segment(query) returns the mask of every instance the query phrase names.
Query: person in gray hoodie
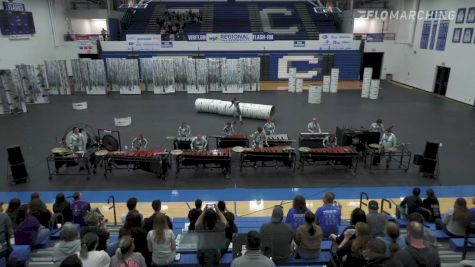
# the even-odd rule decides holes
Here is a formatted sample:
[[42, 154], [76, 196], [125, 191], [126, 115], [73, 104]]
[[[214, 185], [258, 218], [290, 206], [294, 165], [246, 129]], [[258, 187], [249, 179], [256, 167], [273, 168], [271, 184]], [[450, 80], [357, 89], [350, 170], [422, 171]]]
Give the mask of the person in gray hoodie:
[[261, 248], [266, 256], [271, 256], [274, 262], [279, 263], [285, 263], [290, 256], [291, 252], [291, 245], [293, 238], [293, 232], [291, 227], [287, 224], [283, 222], [283, 210], [281, 206], [275, 206], [272, 213], [271, 222], [263, 224], [260, 229], [260, 233], [262, 238], [262, 244]]
[[68, 222], [64, 224], [61, 230], [60, 235], [60, 240], [54, 247], [52, 256], [52, 260], [56, 266], [60, 266], [61, 262], [66, 258], [71, 255], [75, 254], [80, 251], [81, 247], [81, 242], [79, 238], [79, 234], [77, 228], [74, 224]]

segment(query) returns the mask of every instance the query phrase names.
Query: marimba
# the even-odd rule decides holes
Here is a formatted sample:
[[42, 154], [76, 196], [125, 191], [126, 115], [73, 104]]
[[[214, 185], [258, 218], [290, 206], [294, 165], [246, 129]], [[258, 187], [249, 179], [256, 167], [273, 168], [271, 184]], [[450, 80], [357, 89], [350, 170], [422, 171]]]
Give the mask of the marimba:
[[305, 166], [315, 166], [323, 162], [324, 165], [337, 165], [346, 166], [352, 169], [352, 172], [355, 173], [357, 168], [359, 154], [354, 147], [350, 146], [338, 146], [334, 147], [313, 148], [303, 147], [299, 147], [299, 168], [303, 171]]
[[241, 160], [240, 168], [241, 172], [244, 167], [276, 167], [274, 168], [283, 167], [287, 167], [293, 171], [294, 171], [295, 167], [295, 160], [296, 156], [295, 151], [292, 147], [288, 146], [274, 146], [276, 147], [252, 148], [247, 148], [242, 151], [240, 162]]
[[176, 173], [178, 174], [181, 169], [197, 168], [201, 167], [206, 168], [218, 168], [222, 169], [224, 175], [229, 174], [231, 169], [231, 155], [229, 149], [217, 149], [213, 150], [196, 151], [186, 150], [181, 153], [176, 153]]
[[105, 163], [105, 172], [104, 174], [106, 177], [107, 171], [112, 172], [112, 169], [122, 169], [133, 170], [140, 169], [149, 172], [157, 174], [158, 177], [164, 179], [170, 167], [169, 154], [168, 150], [145, 150], [141, 151], [118, 151], [110, 152], [106, 155], [104, 159]]
[[293, 140], [290, 140], [287, 134], [271, 134], [273, 135], [268, 135], [266, 136], [267, 140], [267, 143], [269, 147], [280, 146], [288, 146], [292, 144]]
[[224, 136], [220, 136], [216, 137], [216, 147], [219, 148], [228, 148], [238, 146], [247, 147], [249, 144], [248, 136], [245, 134], [232, 134], [234, 135]]

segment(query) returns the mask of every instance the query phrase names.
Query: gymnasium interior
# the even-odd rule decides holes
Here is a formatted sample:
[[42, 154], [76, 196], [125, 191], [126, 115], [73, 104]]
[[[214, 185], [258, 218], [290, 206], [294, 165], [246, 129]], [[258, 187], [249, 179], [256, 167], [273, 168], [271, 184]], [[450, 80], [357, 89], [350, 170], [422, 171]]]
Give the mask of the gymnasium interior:
[[[416, 266], [475, 266], [475, 124], [475, 72], [470, 64], [475, 62], [475, 1], [469, 0], [79, 0], [3, 0], [0, 9], [0, 242], [0, 266], [109, 266], [113, 267], [190, 266], [412, 266], [404, 255], [414, 248], [419, 228], [433, 236], [433, 242], [424, 242], [424, 250], [438, 255], [437, 264], [433, 258]], [[357, 263], [351, 255], [340, 258], [343, 248], [362, 236], [354, 234], [346, 245], [331, 235], [342, 237], [366, 224], [373, 233], [369, 214], [386, 215], [381, 233], [365, 238]], [[87, 219], [96, 216], [101, 221], [95, 226], [108, 233], [102, 250], [87, 247]], [[172, 235], [170, 260], [155, 250], [156, 240], [137, 238], [139, 229], [145, 238], [161, 230]], [[403, 243], [395, 253], [366, 252], [383, 242], [394, 224]], [[297, 232], [307, 226], [323, 233], [310, 258]], [[198, 209], [200, 218], [211, 212], [217, 222], [224, 223], [225, 231], [192, 230], [203, 222], [188, 216]], [[78, 249], [58, 259], [58, 249], [65, 244], [64, 236], [73, 225]], [[284, 257], [279, 251], [284, 233], [274, 235], [264, 232], [269, 224], [292, 230]], [[338, 214], [337, 229], [330, 234], [326, 232], [324, 208], [332, 206]], [[83, 257], [82, 248], [108, 259], [107, 263], [94, 262]], [[375, 254], [397, 265], [371, 265]], [[366, 214], [366, 220], [354, 223], [355, 210]], [[28, 219], [41, 224], [34, 231], [24, 226]], [[141, 222], [134, 228], [128, 220], [139, 213]], [[136, 242], [127, 255], [122, 247], [127, 241]], [[155, 222], [164, 217], [171, 223], [163, 229]], [[86, 210], [75, 211], [76, 202], [88, 203]], [[66, 207], [74, 216], [69, 217], [57, 206]], [[143, 264], [131, 256], [142, 252]], [[17, 236], [32, 235], [30, 244]], [[144, 230], [148, 218], [154, 230]], [[274, 217], [282, 211], [284, 215], [276, 222]], [[303, 200], [304, 210], [295, 214]], [[408, 203], [417, 198], [416, 209]], [[37, 213], [48, 213], [46, 221]]]

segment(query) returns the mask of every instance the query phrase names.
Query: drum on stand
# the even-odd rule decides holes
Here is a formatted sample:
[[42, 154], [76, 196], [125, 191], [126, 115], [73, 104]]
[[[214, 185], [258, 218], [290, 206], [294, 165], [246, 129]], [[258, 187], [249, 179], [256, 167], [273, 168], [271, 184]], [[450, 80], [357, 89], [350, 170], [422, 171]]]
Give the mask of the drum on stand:
[[245, 151], [244, 147], [238, 146], [235, 147], [234, 148], [233, 146], [232, 151], [237, 153], [241, 153]]
[[308, 147], [299, 147], [299, 152], [306, 153], [310, 152], [312, 150]]
[[171, 150], [170, 154], [174, 156], [178, 156], [183, 154], [183, 151], [178, 149], [174, 150]]

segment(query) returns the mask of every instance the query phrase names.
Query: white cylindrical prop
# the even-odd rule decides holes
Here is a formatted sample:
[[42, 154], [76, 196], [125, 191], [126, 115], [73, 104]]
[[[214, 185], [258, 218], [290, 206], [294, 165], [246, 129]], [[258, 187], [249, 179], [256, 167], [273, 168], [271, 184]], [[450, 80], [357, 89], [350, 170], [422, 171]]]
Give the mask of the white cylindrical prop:
[[322, 87], [320, 86], [312, 86], [309, 88], [308, 103], [313, 104], [319, 104], [321, 103], [322, 95]]
[[373, 79], [372, 81], [371, 79], [371, 84], [369, 96], [370, 99], [374, 100], [378, 99], [379, 95], [380, 85], [380, 80]]
[[114, 125], [118, 127], [121, 127], [130, 126], [132, 122], [132, 118], [129, 116], [130, 117], [114, 118]]
[[296, 90], [296, 69], [294, 68], [290, 68], [289, 71], [288, 88], [288, 92], [295, 92]]
[[297, 79], [296, 80], [296, 92], [299, 93], [303, 92], [303, 79], [299, 78]]
[[[234, 107], [230, 101], [224, 101], [212, 99], [199, 98], [195, 100], [195, 107], [198, 112], [213, 113], [228, 116], [233, 116]], [[271, 105], [267, 105], [247, 103], [240, 103], [239, 105], [241, 112], [242, 117], [248, 118], [259, 119], [270, 119], [274, 117], [275, 113], [275, 107]]]
[[324, 92], [328, 92], [326, 93], [330, 92], [331, 77], [330, 75], [327, 75], [323, 76], [323, 82], [322, 91]]
[[338, 91], [339, 73], [339, 69], [333, 68], [331, 70], [331, 77], [330, 92], [333, 93], [337, 93]]
[[72, 103], [72, 108], [75, 110], [84, 110], [88, 108], [87, 103], [88, 102], [80, 102], [76, 103]]
[[372, 73], [373, 69], [371, 68], [364, 68], [363, 80], [362, 84], [362, 88], [361, 97], [364, 98], [368, 98], [369, 96], [369, 95], [371, 84]]

